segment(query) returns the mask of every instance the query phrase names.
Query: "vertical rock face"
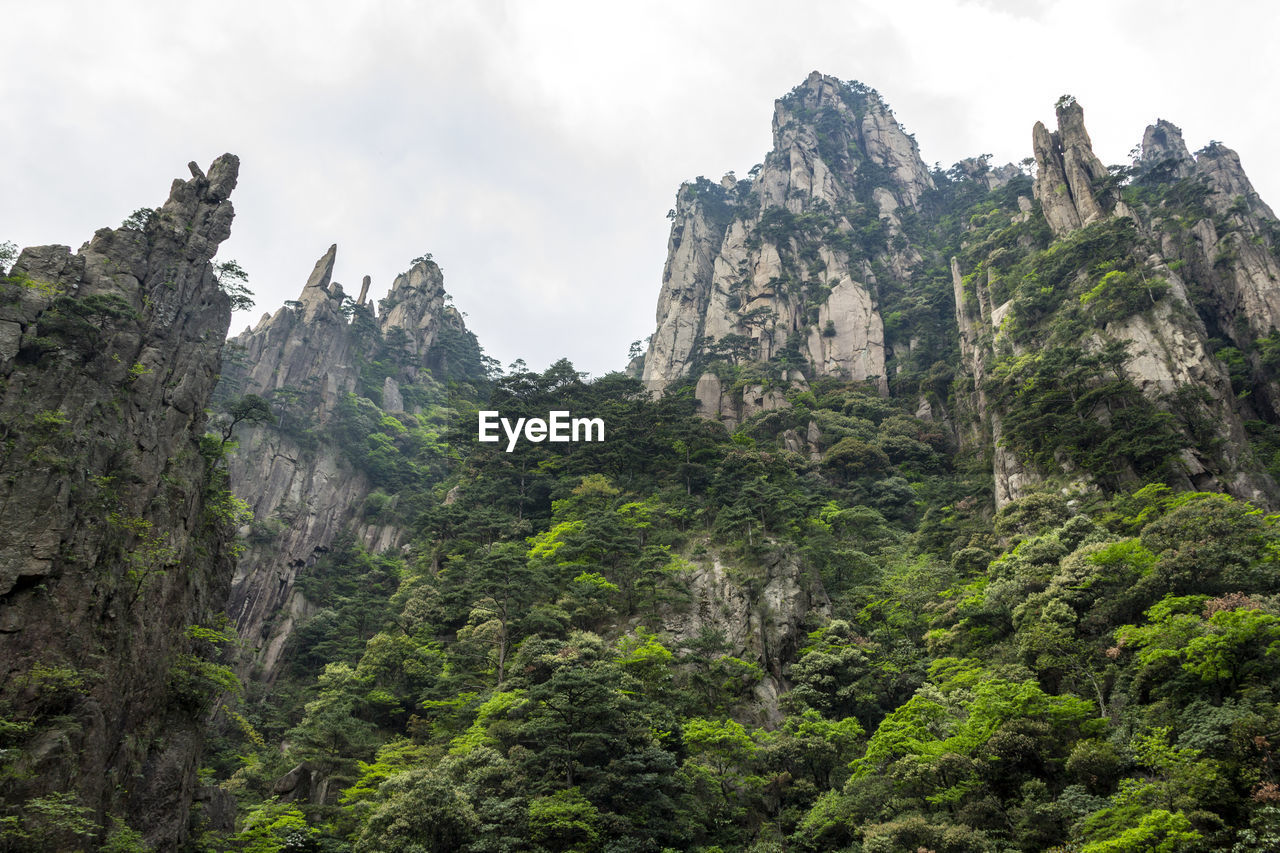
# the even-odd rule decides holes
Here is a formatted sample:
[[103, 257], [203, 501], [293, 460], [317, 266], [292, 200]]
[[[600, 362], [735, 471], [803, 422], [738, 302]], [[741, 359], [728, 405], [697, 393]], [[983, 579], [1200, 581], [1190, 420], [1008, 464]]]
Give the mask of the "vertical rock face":
[[826, 593], [811, 572], [805, 570], [796, 554], [788, 552], [771, 553], [760, 568], [759, 589], [754, 591], [742, 582], [741, 569], [735, 567], [731, 559], [715, 553], [694, 566], [689, 581], [690, 607], [663, 613], [663, 627], [677, 642], [689, 642], [709, 630], [724, 637], [733, 656], [760, 663], [766, 672], [755, 691], [760, 708], [761, 722], [779, 723], [778, 699], [788, 684], [782, 661], [793, 660], [807, 637], [806, 627], [816, 613], [829, 618], [831, 607]]
[[[7, 730], [0, 798], [8, 807], [54, 793], [74, 796], [75, 806], [101, 826], [126, 819], [158, 849], [174, 849], [185, 832], [201, 739], [198, 724], [218, 687], [203, 678], [211, 651], [192, 629], [217, 623], [233, 568], [228, 546], [230, 509], [212, 454], [202, 454], [205, 412], [216, 378], [231, 307], [209, 262], [230, 232], [238, 159], [224, 154], [205, 175], [192, 163], [190, 180], [175, 180], [167, 203], [148, 217], [131, 217], [127, 228], [99, 230], [75, 255], [62, 245], [25, 249], [0, 287], [0, 500], [0, 713], [17, 732]], [[92, 846], [92, 838], [67, 836], [55, 844]]]
[[[397, 525], [363, 521], [361, 511], [374, 483], [329, 436], [341, 405], [350, 393], [366, 397], [387, 413], [402, 412], [407, 406], [401, 387], [430, 381], [428, 369], [448, 369], [451, 339], [470, 338], [460, 314], [448, 303], [439, 267], [424, 259], [396, 278], [376, 317], [365, 305], [369, 283], [366, 276], [359, 301], [353, 303], [332, 278], [337, 249], [334, 245], [321, 257], [298, 298], [229, 342], [237, 354], [224, 369], [222, 395], [257, 394], [269, 399], [281, 418], [278, 425], [244, 429], [229, 463], [233, 489], [249, 504], [255, 518], [248, 532], [248, 547], [239, 562], [227, 610], [251, 653], [244, 662], [247, 675], [273, 680], [288, 640], [297, 624], [311, 614], [313, 607], [294, 586], [298, 576], [327, 552], [337, 535], [350, 533], [369, 550], [394, 548], [405, 536]], [[361, 369], [381, 357], [401, 364], [397, 376], [362, 377]]]
[[1205, 200], [1208, 214], [1194, 225], [1192, 232], [1197, 245], [1183, 256], [1198, 267], [1222, 317], [1221, 330], [1240, 346], [1251, 338], [1263, 337], [1280, 328], [1280, 264], [1276, 256], [1277, 234], [1275, 213], [1258, 195], [1244, 171], [1236, 152], [1218, 142], [1198, 153], [1189, 180], [1208, 190]]
[[1068, 96], [1059, 101], [1057, 108], [1058, 131], [1051, 133], [1038, 121], [1033, 128], [1033, 147], [1037, 168], [1037, 176], [1034, 188], [1035, 198], [1041, 203], [1045, 217], [1055, 235], [1063, 235], [1100, 219], [1104, 214], [1103, 205], [1097, 197], [1096, 184], [1109, 176], [1107, 169], [1093, 152], [1090, 138], [1084, 124], [1083, 109], [1074, 99]]
[[1183, 140], [1181, 129], [1166, 120], [1160, 119], [1153, 125], [1149, 125], [1144, 132], [1138, 164], [1144, 172], [1149, 173], [1157, 169], [1165, 170], [1171, 176], [1179, 179], [1189, 177], [1196, 162], [1189, 152]]
[[[1023, 417], [1034, 401], [1020, 390], [1038, 381], [1028, 366], [1047, 353], [1075, 351], [1080, 359], [1107, 357], [1111, 366], [1079, 389], [1110, 387], [1131, 390], [1101, 394], [1088, 412], [1077, 407], [1074, 413], [1114, 431], [1133, 417], [1134, 407], [1150, 411], [1151, 438], [1161, 431], [1166, 464], [1160, 477], [1189, 487], [1226, 490], [1266, 505], [1276, 498], [1276, 486], [1251, 448], [1250, 430], [1264, 434], [1280, 422], [1274, 366], [1263, 361], [1280, 325], [1280, 274], [1274, 240], [1280, 228], [1245, 176], [1235, 153], [1216, 143], [1192, 157], [1175, 125], [1162, 120], [1147, 128], [1128, 188], [1105, 180], [1109, 173], [1093, 153], [1079, 104], [1065, 99], [1058, 107], [1058, 131], [1051, 134], [1038, 122], [1032, 132], [1037, 171], [1034, 192], [1053, 238], [1039, 257], [1015, 267], [1008, 249], [1026, 212], [1007, 211], [1009, 229], [988, 242], [1005, 246], [987, 255], [971, 254], [969, 269], [952, 262], [961, 350], [983, 436], [990, 448], [998, 506], [1044, 486], [1045, 479], [1091, 487], [1094, 473], [1080, 470], [1067, 451], [1030, 461], [1026, 441], [1011, 441], [1006, 428], [1010, 417]], [[1137, 482], [1141, 451], [1117, 465], [1110, 476]], [[1238, 349], [1239, 362], [1231, 369], [1215, 352]], [[1034, 250], [1034, 241], [1023, 232], [1021, 246]], [[991, 388], [1000, 387], [1001, 402], [994, 401]]]
[[1280, 386], [1276, 381], [1276, 363], [1266, 355], [1280, 328], [1280, 231], [1273, 210], [1260, 198], [1245, 173], [1236, 152], [1216, 141], [1193, 156], [1189, 155], [1176, 126], [1162, 120], [1146, 130], [1136, 181], [1156, 186], [1163, 184], [1185, 189], [1201, 200], [1181, 222], [1172, 217], [1152, 218], [1146, 228], [1159, 243], [1161, 256], [1182, 268], [1180, 275], [1188, 280], [1196, 309], [1213, 337], [1224, 339], [1248, 358], [1250, 393], [1240, 396], [1239, 406], [1246, 421], [1259, 417], [1270, 423], [1280, 421]]
[[973, 434], [962, 436], [962, 443], [987, 449], [991, 454], [995, 503], [999, 507], [1026, 493], [1041, 482], [1041, 478], [1021, 463], [1017, 456], [1004, 445], [1001, 412], [990, 404], [986, 391], [991, 365], [994, 359], [993, 331], [1001, 325], [995, 318], [988, 287], [980, 286], [975, 288], [977, 300], [967, 300], [959, 263], [952, 257], [950, 265], [956, 309], [957, 328], [963, 369], [973, 381], [974, 392], [970, 422], [978, 426]]
[[[877, 301], [878, 288], [907, 278], [916, 253], [893, 239], [901, 233], [901, 211], [916, 211], [933, 182], [913, 139], [904, 132], [876, 92], [815, 73], [774, 107], [773, 149], [749, 181], [726, 176], [717, 184], [701, 178], [680, 188], [657, 311], [657, 327], [644, 360], [643, 378], [658, 389], [682, 380], [696, 381], [717, 363], [738, 368], [755, 364], [763, 384], [793, 382], [808, 376], [833, 376], [874, 381], [886, 392], [884, 328]], [[751, 404], [730, 395], [703, 410], [733, 420], [750, 413]]]

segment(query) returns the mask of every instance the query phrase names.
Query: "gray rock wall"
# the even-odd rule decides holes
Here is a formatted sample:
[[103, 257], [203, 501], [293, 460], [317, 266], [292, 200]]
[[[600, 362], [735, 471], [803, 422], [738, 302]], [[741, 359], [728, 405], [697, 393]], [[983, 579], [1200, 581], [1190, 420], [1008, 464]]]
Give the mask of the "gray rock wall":
[[174, 181], [169, 198], [143, 228], [100, 230], [74, 255], [65, 245], [25, 249], [0, 290], [0, 380], [0, 646], [0, 707], [8, 721], [31, 726], [17, 746], [22, 750], [0, 784], [0, 798], [10, 807], [34, 797], [66, 792], [101, 825], [111, 817], [129, 821], [157, 850], [174, 850], [185, 833], [201, 739], [199, 724], [214, 690], [188, 678], [191, 662], [209, 650], [188, 636], [187, 628], [217, 623], [231, 578], [229, 506], [217, 499], [218, 477], [200, 447], [230, 315], [230, 302], [219, 286], [209, 260], [230, 233], [238, 160], [225, 154], [204, 174], [193, 162], [190, 179]]
[[[443, 328], [464, 329], [461, 317], [448, 303], [439, 266], [422, 259], [396, 278], [376, 317], [359, 320], [340, 285], [332, 281], [337, 249], [333, 245], [317, 262], [298, 299], [230, 341], [242, 353], [223, 378], [238, 394], [253, 393], [269, 398], [284, 413], [280, 426], [259, 426], [244, 430], [229, 463], [233, 488], [253, 511], [253, 524], [245, 529], [250, 545], [239, 561], [227, 610], [247, 648], [240, 667], [245, 676], [270, 681], [277, 676], [287, 644], [296, 626], [315, 609], [295, 587], [296, 580], [326, 553], [337, 536], [349, 531], [369, 550], [382, 551], [398, 547], [407, 536], [396, 524], [364, 523], [361, 509], [374, 487], [328, 434], [339, 403], [347, 393], [360, 393], [360, 362], [373, 359], [380, 342], [397, 338], [403, 351], [400, 379], [386, 377], [378, 390], [383, 411], [403, 412], [402, 385], [416, 383]], [[365, 305], [369, 284], [366, 276], [356, 305]], [[311, 425], [309, 440], [295, 430], [304, 422]]]

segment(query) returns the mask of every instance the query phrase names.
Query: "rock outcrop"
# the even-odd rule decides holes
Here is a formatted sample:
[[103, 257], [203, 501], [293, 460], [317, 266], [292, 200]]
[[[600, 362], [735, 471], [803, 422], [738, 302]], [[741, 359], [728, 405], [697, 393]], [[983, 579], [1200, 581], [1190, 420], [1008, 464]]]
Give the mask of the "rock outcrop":
[[[654, 334], [644, 359], [643, 378], [658, 390], [681, 380], [698, 383], [700, 398], [716, 383], [717, 364], [734, 370], [757, 364], [755, 385], [779, 387], [805, 377], [832, 376], [871, 381], [887, 394], [884, 323], [878, 307], [877, 290], [909, 277], [915, 250], [895, 248], [903, 211], [915, 212], [934, 183], [913, 142], [874, 90], [815, 73], [774, 107], [773, 149], [749, 181], [727, 175], [717, 184], [703, 178], [682, 187], [678, 195]], [[750, 414], [752, 404], [736, 393], [703, 409], [707, 415], [735, 422]]]
[[686, 607], [674, 609], [664, 616], [664, 628], [676, 642], [693, 642], [706, 632], [725, 638], [726, 654], [760, 665], [765, 677], [755, 688], [763, 723], [776, 723], [780, 717], [777, 700], [790, 686], [783, 669], [784, 662], [795, 659], [807, 636], [806, 627], [815, 615], [830, 617], [830, 602], [817, 577], [804, 569], [796, 554], [781, 550], [770, 554], [751, 581], [746, 583], [742, 570], [726, 563], [724, 556], [713, 553], [692, 566], [688, 580], [689, 600]]
[[1098, 198], [1098, 184], [1108, 177], [1108, 171], [1092, 150], [1092, 144], [1084, 123], [1082, 107], [1072, 98], [1064, 96], [1056, 107], [1058, 129], [1051, 134], [1040, 121], [1033, 127], [1033, 148], [1037, 169], [1034, 193], [1055, 236], [1061, 236], [1100, 219], [1105, 213], [1103, 201]]
[[[1092, 475], [1076, 470], [1063, 452], [1049, 467], [1032, 465], [1009, 444], [1001, 426], [1011, 404], [997, 405], [988, 392], [993, 365], [1003, 357], [1004, 370], [1046, 348], [1076, 345], [1086, 353], [1118, 352], [1113, 378], [1135, 389], [1149, 404], [1173, 417], [1167, 422], [1185, 444], [1161, 476], [1189, 488], [1225, 490], [1265, 505], [1277, 499], [1276, 486], [1251, 452], [1248, 424], [1280, 423], [1279, 391], [1259, 345], [1279, 328], [1280, 272], [1273, 243], [1278, 230], [1271, 210], [1257, 196], [1233, 152], [1217, 143], [1192, 157], [1175, 125], [1163, 120], [1145, 130], [1142, 152], [1133, 168], [1133, 190], [1121, 200], [1115, 183], [1104, 189], [1109, 172], [1093, 154], [1080, 105], [1068, 99], [1058, 105], [1059, 130], [1051, 135], [1039, 122], [1032, 133], [1037, 170], [1034, 191], [1049, 229], [1061, 244], [1061, 256], [1078, 258], [1070, 280], [1008, 298], [1009, 284], [996, 282], [1009, 263], [994, 252], [967, 271], [952, 259], [957, 324], [965, 371], [973, 384], [971, 420], [991, 456], [997, 506], [1044, 487], [1045, 478], [1089, 489]], [[1213, 355], [1227, 343], [1249, 355], [1251, 393], [1244, 393], [1224, 362]], [[1083, 306], [1128, 282], [1132, 296], [1128, 304], [1111, 295], [1110, 310], [1092, 314]], [[1103, 402], [1090, 415], [1105, 425], [1120, 417], [1114, 403]], [[1006, 320], [1023, 305], [1019, 334], [1009, 334]], [[1024, 212], [1008, 212], [1009, 235]], [[1036, 298], [1057, 308], [1025, 308]], [[1111, 223], [1132, 223], [1132, 229], [1103, 225], [1111, 217]], [[1008, 300], [994, 306], [996, 289]]]
[[[44, 849], [78, 849], [98, 842], [77, 830], [72, 813], [104, 828], [118, 820], [134, 826], [156, 850], [175, 850], [186, 831], [202, 738], [200, 725], [218, 686], [213, 645], [202, 638], [217, 625], [233, 568], [229, 544], [233, 511], [218, 464], [217, 442], [201, 444], [230, 314], [230, 300], [220, 287], [211, 260], [230, 232], [238, 159], [224, 154], [204, 174], [193, 162], [190, 180], [176, 180], [163, 207], [131, 217], [125, 228], [100, 230], [74, 255], [65, 245], [25, 249], [0, 285], [0, 431], [0, 688], [0, 713], [5, 719], [0, 795], [8, 814], [26, 814], [25, 827]], [[62, 801], [62, 819], [46, 824], [23, 803]]]
[[1002, 413], [990, 403], [986, 389], [991, 365], [995, 358], [994, 341], [1008, 306], [1001, 306], [998, 312], [992, 307], [989, 287], [984, 283], [974, 283], [974, 299], [967, 299], [959, 263], [952, 257], [950, 265], [956, 309], [957, 330], [963, 369], [972, 381], [973, 392], [967, 420], [973, 431], [960, 437], [962, 444], [982, 449], [991, 456], [995, 503], [998, 508], [1028, 493], [1043, 481], [1041, 477], [1022, 463], [1003, 441]]
[[[703, 414], [733, 428], [754, 415], [789, 406], [788, 398], [823, 376], [870, 382], [883, 394], [909, 394], [914, 412], [947, 425], [959, 444], [990, 459], [996, 505], [1058, 483], [1089, 489], [1097, 484], [1067, 453], [1032, 460], [1009, 428], [1005, 396], [1021, 393], [1006, 381], [1017, 358], [1073, 348], [1090, 357], [1124, 352], [1115, 370], [1090, 382], [1117, 381], [1122, 396], [1080, 415], [1106, 429], [1136, 417], [1130, 403], [1169, 429], [1161, 448], [1183, 441], [1160, 476], [1188, 487], [1224, 489], [1266, 503], [1276, 488], [1251, 448], [1256, 436], [1280, 428], [1280, 387], [1273, 378], [1280, 360], [1280, 225], [1249, 182], [1234, 151], [1216, 143], [1192, 156], [1177, 127], [1164, 119], [1147, 128], [1134, 169], [1108, 169], [1094, 152], [1081, 105], [1068, 96], [1057, 102], [1054, 132], [1037, 122], [1033, 128], [1034, 182], [1012, 165], [992, 169], [985, 156], [959, 162], [939, 182], [920, 160], [916, 146], [873, 90], [815, 73], [774, 107], [773, 149], [747, 180], [700, 178], [679, 189], [653, 335], [639, 372], [653, 390], [688, 384]], [[1125, 462], [1110, 472], [1111, 484], [1152, 476], [1159, 460], [1151, 456], [1131, 471]], [[948, 391], [945, 376], [962, 379]]]
[[[278, 671], [286, 644], [298, 624], [312, 614], [314, 607], [295, 587], [296, 579], [328, 551], [337, 536], [348, 533], [372, 552], [398, 547], [406, 533], [398, 524], [365, 519], [362, 510], [375, 485], [331, 433], [340, 407], [350, 394], [389, 414], [406, 411], [406, 391], [432, 385], [431, 371], [448, 371], [459, 356], [449, 342], [474, 342], [457, 311], [449, 304], [438, 265], [424, 258], [396, 278], [376, 317], [367, 304], [368, 276], [361, 287], [361, 298], [354, 303], [332, 279], [337, 249], [334, 245], [318, 261], [298, 298], [230, 341], [234, 353], [225, 370], [220, 395], [258, 394], [269, 400], [280, 417], [279, 425], [244, 429], [229, 462], [233, 489], [253, 510], [253, 522], [245, 531], [249, 544], [238, 565], [227, 610], [248, 650], [241, 667], [245, 675], [271, 681]], [[361, 368], [379, 359], [399, 365], [394, 376], [362, 377]]]
[[1139, 159], [1137, 164], [1142, 171], [1149, 174], [1156, 170], [1163, 170], [1170, 177], [1181, 179], [1189, 177], [1193, 171], [1195, 162], [1185, 145], [1180, 128], [1163, 119], [1159, 119], [1156, 124], [1147, 126], [1144, 132]]

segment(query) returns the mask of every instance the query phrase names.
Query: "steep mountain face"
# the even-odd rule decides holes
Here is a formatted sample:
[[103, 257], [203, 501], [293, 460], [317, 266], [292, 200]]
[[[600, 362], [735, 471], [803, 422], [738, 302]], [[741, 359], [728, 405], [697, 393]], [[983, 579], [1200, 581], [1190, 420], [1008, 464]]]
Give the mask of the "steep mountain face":
[[[907, 398], [919, 417], [944, 424], [960, 448], [989, 460], [997, 507], [1041, 487], [1112, 490], [1156, 475], [1176, 486], [1223, 490], [1267, 504], [1278, 497], [1270, 466], [1279, 444], [1276, 376], [1280, 289], [1275, 217], [1253, 190], [1234, 152], [1216, 143], [1193, 158], [1176, 127], [1164, 120], [1146, 129], [1141, 157], [1132, 167], [1108, 169], [1094, 153], [1081, 106], [1066, 96], [1058, 104], [1055, 132], [1038, 123], [1033, 128], [1034, 182], [1014, 165], [993, 169], [982, 159], [964, 161], [945, 173], [926, 170], [912, 141], [873, 90], [816, 74], [775, 105], [773, 149], [749, 181], [697, 179], [678, 194], [655, 330], [640, 371], [654, 388], [691, 383], [705, 415], [733, 427], [759, 411], [779, 409], [818, 376], [865, 380], [886, 395]], [[796, 448], [813, 454], [825, 443], [816, 423]]]
[[26, 849], [81, 849], [109, 830], [127, 834], [128, 823], [158, 849], [174, 849], [186, 830], [208, 700], [227, 686], [215, 658], [219, 621], [233, 567], [229, 544], [235, 510], [226, 489], [217, 442], [202, 442], [208, 404], [216, 379], [231, 308], [209, 261], [230, 232], [238, 159], [224, 154], [205, 175], [193, 162], [190, 181], [176, 180], [162, 208], [137, 213], [120, 229], [102, 229], [74, 255], [65, 245], [26, 248], [0, 284], [0, 431], [0, 718], [0, 797], [18, 822], [6, 826], [6, 844], [25, 837]]
[[1142, 154], [1132, 169], [1107, 170], [1093, 153], [1080, 106], [1069, 98], [1058, 104], [1058, 130], [1051, 134], [1038, 122], [1032, 134], [1037, 173], [1033, 192], [1052, 237], [1042, 243], [1033, 234], [1037, 217], [1005, 201], [989, 206], [951, 268], [964, 361], [973, 380], [973, 406], [991, 442], [997, 505], [1023, 496], [1045, 480], [1112, 489], [1156, 475], [1179, 487], [1227, 491], [1266, 505], [1278, 496], [1263, 453], [1276, 424], [1274, 364], [1263, 363], [1278, 326], [1272, 303], [1280, 296], [1272, 212], [1257, 198], [1234, 153], [1216, 144], [1192, 158], [1175, 126], [1163, 121], [1146, 129]]
[[[298, 298], [232, 340], [219, 394], [223, 398], [252, 393], [268, 399], [279, 414], [280, 423], [246, 428], [229, 462], [233, 489], [254, 511], [246, 550], [239, 562], [228, 608], [239, 633], [254, 652], [246, 661], [257, 677], [271, 681], [277, 673], [282, 653], [297, 624], [315, 615], [319, 606], [296, 588], [295, 580], [327, 552], [339, 535], [348, 535], [374, 553], [394, 548], [406, 535], [389, 502], [398, 485], [394, 447], [368, 447], [364, 433], [343, 443], [342, 432], [357, 421], [400, 417], [380, 435], [389, 444], [406, 441], [402, 421], [415, 419], [439, 401], [444, 389], [432, 376], [463, 378], [479, 374], [478, 350], [459, 313], [448, 303], [439, 266], [424, 258], [396, 278], [377, 315], [367, 300], [369, 277], [365, 277], [359, 297], [354, 302], [332, 278], [337, 246], [332, 247], [320, 258]], [[374, 492], [376, 507], [367, 503]]]
[[[748, 181], [700, 179], [680, 190], [655, 335], [641, 363], [589, 383], [566, 362], [494, 377], [444, 296], [438, 269], [424, 259], [398, 280], [377, 313], [332, 282], [335, 249], [321, 258], [300, 297], [238, 338], [218, 393], [227, 411], [244, 411], [245, 393], [265, 396], [280, 420], [243, 431], [231, 473], [254, 515], [231, 606], [260, 678], [225, 716], [206, 769], [241, 810], [237, 821], [204, 821], [203, 849], [618, 849], [831, 850], [1264, 849], [1280, 829], [1273, 759], [1280, 663], [1267, 650], [1280, 640], [1280, 536], [1272, 518], [1223, 491], [1273, 505], [1280, 453], [1275, 370], [1280, 367], [1280, 334], [1272, 317], [1279, 226], [1221, 145], [1190, 155], [1173, 124], [1153, 124], [1133, 167], [1105, 167], [1093, 152], [1080, 105], [1060, 100], [1056, 131], [1032, 130], [1033, 170], [972, 159], [930, 173], [877, 94], [816, 74], [777, 104], [774, 150]], [[473, 440], [477, 407], [529, 419], [560, 408], [606, 420], [606, 442], [525, 442], [514, 452]]]
[[[754, 412], [779, 406], [780, 395], [770, 394], [768, 386], [804, 375], [873, 380], [887, 394], [885, 334], [878, 294], [882, 288], [902, 287], [919, 255], [901, 240], [903, 214], [916, 212], [934, 182], [915, 145], [873, 90], [814, 73], [804, 84], [776, 103], [773, 122], [774, 148], [749, 181], [726, 176], [718, 185], [702, 179], [679, 190], [657, 315], [657, 326], [644, 360], [643, 379], [660, 389], [687, 377], [696, 381], [705, 414], [735, 423]], [[711, 363], [772, 365], [730, 389]]]

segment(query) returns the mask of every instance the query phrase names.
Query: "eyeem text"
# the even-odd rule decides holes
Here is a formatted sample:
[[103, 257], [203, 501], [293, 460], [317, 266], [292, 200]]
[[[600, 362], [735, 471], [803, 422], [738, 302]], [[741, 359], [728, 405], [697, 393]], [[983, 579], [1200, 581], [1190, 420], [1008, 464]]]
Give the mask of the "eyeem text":
[[513, 423], [496, 411], [478, 411], [478, 441], [483, 442], [499, 442], [502, 437], [499, 433], [499, 427], [507, 440], [506, 452], [512, 452], [521, 438], [534, 443], [545, 441], [555, 442], [604, 441], [605, 429], [602, 418], [572, 418], [569, 411], [550, 411], [547, 419], [537, 418], [519, 418]]

